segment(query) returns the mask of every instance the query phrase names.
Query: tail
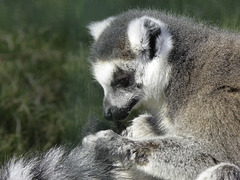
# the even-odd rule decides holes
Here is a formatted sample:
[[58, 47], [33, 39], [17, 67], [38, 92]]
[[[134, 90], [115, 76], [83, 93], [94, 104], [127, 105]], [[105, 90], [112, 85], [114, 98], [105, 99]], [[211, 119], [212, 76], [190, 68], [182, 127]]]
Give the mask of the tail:
[[14, 158], [1, 168], [0, 175], [0, 180], [30, 180], [34, 179], [59, 180], [74, 179], [78, 180], [101, 179], [107, 180], [114, 179], [113, 176], [112, 171], [114, 168], [111, 161], [104, 156], [96, 156], [95, 151], [86, 147], [77, 147], [68, 153], [65, 147], [59, 147], [57, 148], [53, 148], [41, 155], [29, 158]]

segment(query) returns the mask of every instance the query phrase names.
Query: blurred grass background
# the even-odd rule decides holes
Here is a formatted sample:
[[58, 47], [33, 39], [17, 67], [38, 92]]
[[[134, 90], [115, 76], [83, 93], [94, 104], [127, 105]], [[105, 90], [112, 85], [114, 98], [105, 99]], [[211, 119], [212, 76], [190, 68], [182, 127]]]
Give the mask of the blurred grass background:
[[52, 146], [62, 144], [68, 144], [75, 145], [80, 142], [82, 134], [82, 128], [88, 119], [98, 117], [100, 121], [104, 121], [102, 117], [102, 99], [103, 93], [101, 88], [92, 80], [87, 59], [89, 43], [91, 39], [87, 33], [86, 25], [92, 21], [96, 21], [132, 8], [150, 8], [162, 10], [185, 15], [206, 21], [211, 24], [216, 24], [220, 26], [238, 30], [240, 23], [240, 0], [177, 0], [100, 0], [0, 0], [0, 139], [0, 164], [5, 160], [14, 154], [18, 155], [29, 151], [38, 150], [42, 151]]

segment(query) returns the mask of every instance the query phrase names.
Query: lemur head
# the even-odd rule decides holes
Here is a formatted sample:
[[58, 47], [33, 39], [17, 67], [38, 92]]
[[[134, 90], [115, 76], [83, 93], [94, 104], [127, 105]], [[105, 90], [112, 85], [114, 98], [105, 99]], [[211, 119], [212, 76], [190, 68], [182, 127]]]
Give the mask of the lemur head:
[[89, 25], [89, 29], [94, 41], [91, 50], [91, 59], [93, 74], [96, 80], [100, 83], [104, 90], [104, 103], [103, 101], [105, 119], [113, 120], [121, 120], [126, 118], [129, 114], [132, 108], [141, 103], [153, 103], [160, 100], [165, 86], [168, 82], [168, 76], [170, 69], [167, 61], [168, 55], [172, 47], [172, 42], [171, 37], [167, 29], [166, 25], [159, 20], [152, 17], [145, 16], [135, 17], [130, 17], [126, 15], [121, 15], [123, 16], [112, 17], [100, 22], [93, 23]]

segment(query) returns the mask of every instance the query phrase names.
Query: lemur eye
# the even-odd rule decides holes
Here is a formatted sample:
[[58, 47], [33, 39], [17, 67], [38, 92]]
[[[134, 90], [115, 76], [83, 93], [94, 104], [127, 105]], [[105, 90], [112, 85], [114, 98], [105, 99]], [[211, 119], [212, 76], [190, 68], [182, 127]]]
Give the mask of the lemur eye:
[[124, 77], [126, 78], [123, 78], [117, 81], [116, 87], [124, 87], [125, 88], [129, 86], [129, 77]]

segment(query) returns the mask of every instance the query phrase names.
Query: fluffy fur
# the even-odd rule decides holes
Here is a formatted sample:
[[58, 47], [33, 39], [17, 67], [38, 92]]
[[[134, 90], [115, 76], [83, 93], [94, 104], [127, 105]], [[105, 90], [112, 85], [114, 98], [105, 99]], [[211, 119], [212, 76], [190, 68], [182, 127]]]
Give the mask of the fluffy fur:
[[105, 20], [100, 22], [96, 22], [89, 25], [88, 27], [90, 30], [90, 32], [92, 36], [96, 41], [98, 38], [105, 29], [114, 19], [115, 18], [111, 17]]
[[113, 179], [113, 174], [115, 168], [112, 161], [108, 158], [104, 152], [95, 152], [94, 146], [80, 146], [82, 147], [77, 147], [69, 151], [64, 147], [53, 148], [43, 154], [32, 156], [21, 157], [16, 159], [15, 158], [8, 162], [5, 166], [1, 168], [0, 173], [0, 180], [30, 180], [34, 179], [43, 180], [69, 180], [67, 179], [84, 180], [95, 179], [108, 180]]

